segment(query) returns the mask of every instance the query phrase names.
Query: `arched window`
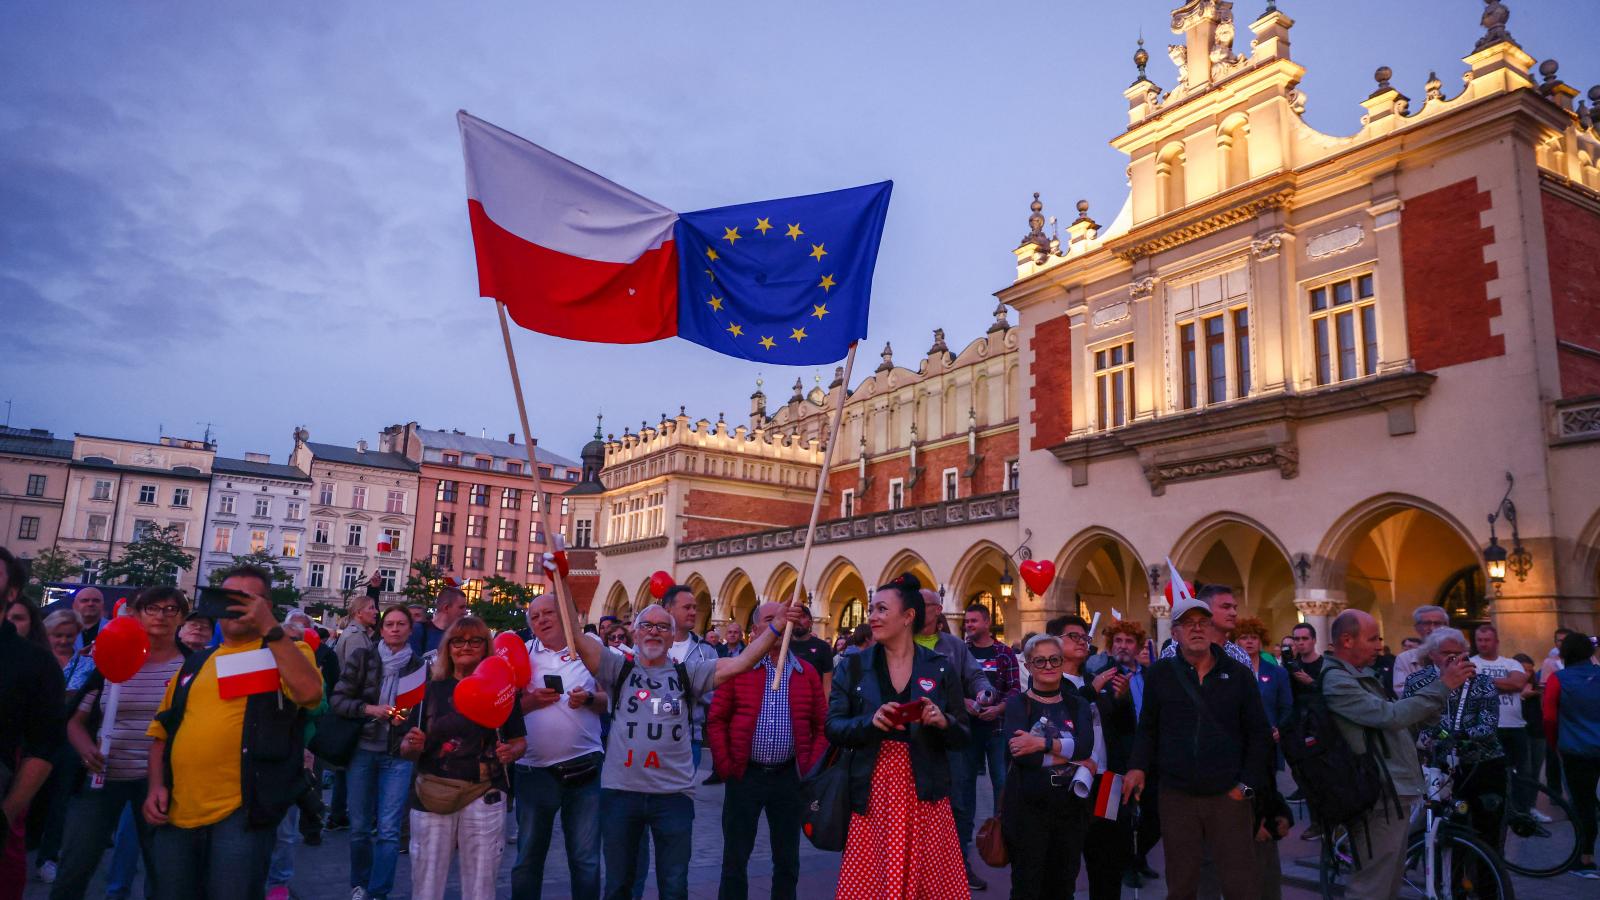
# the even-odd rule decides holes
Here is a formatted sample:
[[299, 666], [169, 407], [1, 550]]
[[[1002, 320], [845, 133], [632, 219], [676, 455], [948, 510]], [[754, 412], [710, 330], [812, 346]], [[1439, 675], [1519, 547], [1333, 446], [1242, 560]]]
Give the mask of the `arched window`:
[[991, 633], [997, 637], [1003, 636], [1005, 631], [1004, 609], [1002, 604], [998, 602], [991, 591], [981, 591], [975, 593], [968, 598], [968, 606], [975, 604], [980, 605], [988, 611], [991, 619]]
[[1174, 142], [1162, 150], [1157, 163], [1157, 184], [1160, 200], [1159, 213], [1166, 214], [1182, 208], [1185, 204], [1184, 154], [1182, 144]]
[[864, 606], [861, 599], [853, 598], [845, 602], [841, 609], [838, 620], [836, 632], [841, 635], [847, 634], [857, 627], [865, 622]]
[[1451, 626], [1462, 630], [1471, 642], [1473, 629], [1490, 621], [1490, 606], [1485, 591], [1485, 580], [1482, 567], [1475, 564], [1459, 570], [1446, 580], [1437, 595], [1436, 604], [1446, 610]]

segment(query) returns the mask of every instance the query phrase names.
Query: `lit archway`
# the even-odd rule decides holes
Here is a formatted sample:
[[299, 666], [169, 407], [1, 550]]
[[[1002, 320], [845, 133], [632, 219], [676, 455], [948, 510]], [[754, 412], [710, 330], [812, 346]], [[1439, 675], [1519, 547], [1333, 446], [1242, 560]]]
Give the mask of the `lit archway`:
[[742, 624], [747, 622], [758, 601], [756, 590], [748, 574], [742, 569], [735, 568], [727, 577], [718, 593], [716, 604], [720, 619], [737, 621]]
[[850, 560], [838, 556], [821, 570], [817, 583], [817, 595], [813, 600], [813, 609], [822, 611], [828, 620], [825, 630], [820, 623], [818, 629], [830, 635], [844, 634], [864, 621], [870, 590], [857, 567]]
[[1067, 541], [1055, 559], [1057, 578], [1052, 590], [1052, 615], [1075, 613], [1090, 621], [1099, 613], [1102, 627], [1118, 615], [1139, 621], [1154, 634], [1148, 611], [1149, 591], [1145, 565], [1127, 540], [1117, 532], [1098, 526], [1086, 529]]
[[765, 588], [760, 595], [761, 602], [785, 602], [791, 599], [797, 582], [798, 574], [794, 566], [782, 562], [766, 580]]
[[1251, 616], [1262, 619], [1273, 641], [1287, 634], [1300, 617], [1294, 603], [1296, 586], [1288, 555], [1281, 542], [1259, 522], [1239, 514], [1224, 511], [1204, 519], [1190, 528], [1174, 547], [1171, 558], [1185, 578], [1197, 584], [1219, 584], [1231, 587], [1239, 601], [1241, 617]]
[[619, 618], [628, 617], [630, 612], [629, 595], [627, 590], [620, 581], [614, 583], [607, 593], [604, 607], [605, 613]]
[[681, 582], [690, 588], [695, 598], [697, 607], [695, 629], [696, 633], [703, 635], [707, 633], [713, 621], [715, 612], [713, 599], [709, 588], [704, 578], [697, 573], [692, 573]]
[[913, 551], [906, 549], [895, 554], [883, 571], [876, 584], [885, 584], [908, 572], [916, 576], [924, 588], [936, 589], [940, 586], [930, 567], [922, 557]]
[[1017, 593], [1021, 588], [1016, 569], [1011, 565], [1006, 551], [993, 542], [983, 541], [970, 548], [956, 564], [949, 589], [954, 598], [947, 600], [947, 613], [957, 613], [975, 604], [989, 611], [995, 635], [1011, 641], [1022, 635], [1017, 629]]
[[641, 611], [647, 606], [657, 601], [650, 592], [650, 582], [647, 577], [640, 585], [634, 593], [633, 613]]

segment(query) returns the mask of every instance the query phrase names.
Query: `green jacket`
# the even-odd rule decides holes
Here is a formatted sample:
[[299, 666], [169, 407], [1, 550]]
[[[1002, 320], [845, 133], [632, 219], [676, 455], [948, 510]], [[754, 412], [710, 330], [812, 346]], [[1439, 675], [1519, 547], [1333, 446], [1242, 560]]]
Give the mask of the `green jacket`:
[[1450, 693], [1441, 679], [1408, 698], [1394, 702], [1387, 699], [1378, 674], [1371, 668], [1357, 669], [1331, 654], [1325, 654], [1322, 675], [1322, 688], [1327, 707], [1337, 718], [1340, 729], [1351, 746], [1359, 752], [1365, 749], [1365, 728], [1377, 729], [1382, 739], [1379, 749], [1390, 775], [1395, 792], [1400, 797], [1421, 796], [1425, 788], [1412, 727], [1439, 720], [1445, 708]]

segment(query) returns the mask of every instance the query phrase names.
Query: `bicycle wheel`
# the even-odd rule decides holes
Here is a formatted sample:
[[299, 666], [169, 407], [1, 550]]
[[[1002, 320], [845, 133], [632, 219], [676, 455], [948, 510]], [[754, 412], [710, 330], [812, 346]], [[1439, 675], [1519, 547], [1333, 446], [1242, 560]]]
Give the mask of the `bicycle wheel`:
[[[1434, 896], [1455, 900], [1516, 900], [1509, 873], [1498, 854], [1488, 845], [1468, 830], [1455, 825], [1443, 825], [1437, 835]], [[1425, 840], [1421, 834], [1414, 836], [1407, 852], [1404, 897], [1428, 897], [1425, 869]]]
[[1505, 828], [1503, 857], [1506, 867], [1514, 872], [1535, 877], [1551, 877], [1567, 870], [1576, 862], [1580, 851], [1575, 817], [1568, 803], [1559, 793], [1542, 784], [1518, 779], [1512, 794], [1533, 798], [1531, 809], [1539, 814], [1525, 813], [1508, 815]]

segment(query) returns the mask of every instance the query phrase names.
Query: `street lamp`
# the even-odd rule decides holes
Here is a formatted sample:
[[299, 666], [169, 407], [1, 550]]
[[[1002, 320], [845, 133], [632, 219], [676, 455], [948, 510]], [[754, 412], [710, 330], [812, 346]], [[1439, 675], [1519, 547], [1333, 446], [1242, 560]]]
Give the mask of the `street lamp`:
[[1005, 564], [999, 583], [1000, 594], [1003, 600], [1008, 600], [1012, 598], [1014, 582], [1010, 574], [1009, 559]]
[[[1487, 517], [1490, 528], [1490, 541], [1483, 551], [1487, 579], [1494, 588], [1496, 596], [1500, 596], [1508, 570], [1517, 576], [1519, 581], [1524, 581], [1533, 564], [1532, 554], [1521, 544], [1517, 522], [1515, 504], [1509, 499], [1515, 484], [1511, 472], [1506, 472], [1507, 491], [1493, 512]], [[1511, 528], [1511, 551], [1500, 545], [1495, 530], [1496, 523], [1503, 516]]]

